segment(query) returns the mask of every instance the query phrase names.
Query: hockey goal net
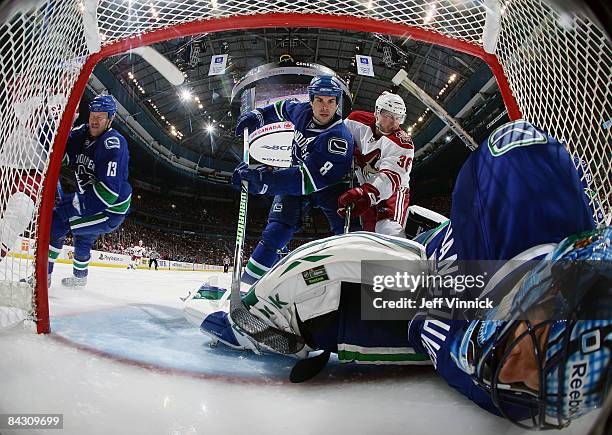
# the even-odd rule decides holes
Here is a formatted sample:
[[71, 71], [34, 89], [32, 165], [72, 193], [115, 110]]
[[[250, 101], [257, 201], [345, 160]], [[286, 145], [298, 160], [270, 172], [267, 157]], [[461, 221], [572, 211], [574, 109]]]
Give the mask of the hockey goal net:
[[337, 0], [332, 2], [225, 0], [19, 0], [4, 7], [0, 33], [0, 240], [9, 240], [14, 246], [3, 246], [0, 264], [0, 327], [25, 319], [33, 320], [39, 332], [47, 332], [49, 328], [46, 277], [50, 222], [60, 165], [73, 114], [93, 68], [100, 60], [132, 48], [182, 36], [218, 31], [268, 27], [322, 27], [384, 33], [446, 46], [484, 59], [495, 75], [511, 119], [524, 118], [566, 142], [569, 150], [581, 160], [590, 190], [591, 205], [609, 225], [611, 218], [610, 170], [612, 166], [610, 78], [611, 44], [597, 26], [582, 17], [561, 17], [544, 2], [533, 0], [432, 1], [412, 0]]

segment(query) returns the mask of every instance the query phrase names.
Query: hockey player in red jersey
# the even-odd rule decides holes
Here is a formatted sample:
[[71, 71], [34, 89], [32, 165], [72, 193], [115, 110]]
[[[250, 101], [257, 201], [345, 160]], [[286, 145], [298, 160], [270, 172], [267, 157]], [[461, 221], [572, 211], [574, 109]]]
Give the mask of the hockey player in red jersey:
[[359, 111], [351, 112], [345, 122], [355, 141], [354, 155], [356, 173], [360, 186], [352, 188], [340, 196], [338, 202], [339, 212], [342, 216], [347, 206], [352, 206], [352, 215], [361, 216], [363, 230], [394, 236], [405, 237], [404, 229], [408, 213], [410, 173], [414, 156], [414, 148], [411, 136], [399, 127], [405, 118], [406, 110], [404, 102], [400, 96], [386, 91], [377, 98], [374, 113]]

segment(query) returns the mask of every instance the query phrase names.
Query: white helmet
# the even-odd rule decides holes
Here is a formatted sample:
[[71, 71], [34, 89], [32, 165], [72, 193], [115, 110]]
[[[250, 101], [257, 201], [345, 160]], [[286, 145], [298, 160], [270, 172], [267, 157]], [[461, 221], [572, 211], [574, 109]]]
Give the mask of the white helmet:
[[400, 124], [404, 122], [406, 114], [406, 108], [405, 104], [403, 100], [399, 95], [384, 91], [377, 99], [375, 105], [375, 113], [377, 120], [377, 127], [379, 127], [379, 122], [378, 118], [382, 110], [384, 110], [396, 116]]

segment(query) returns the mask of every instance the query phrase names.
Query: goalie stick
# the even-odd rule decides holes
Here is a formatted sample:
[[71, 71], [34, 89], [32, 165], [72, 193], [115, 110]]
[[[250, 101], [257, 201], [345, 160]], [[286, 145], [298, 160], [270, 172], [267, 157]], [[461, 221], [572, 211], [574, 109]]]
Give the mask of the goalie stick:
[[169, 82], [174, 86], [178, 86], [184, 83], [185, 77], [177, 67], [165, 57], [152, 47], [150, 46], [145, 46], [132, 49], [129, 52], [140, 56], [155, 69]]
[[441, 106], [429, 95], [411, 80], [407, 77], [407, 73], [404, 69], [400, 69], [391, 81], [396, 85], [401, 85], [420, 100], [450, 128], [465, 144], [468, 148], [472, 151], [478, 148], [478, 144], [474, 140], [460, 125], [455, 118], [449, 115], [447, 111]]
[[[248, 182], [243, 180], [241, 184], [240, 206], [239, 211], [234, 259], [234, 268], [232, 276], [230, 299], [230, 316], [233, 322], [245, 333], [261, 344], [281, 354], [295, 354], [302, 350], [305, 345], [304, 338], [271, 326], [251, 313], [243, 303], [240, 291], [240, 284], [242, 269], [243, 250], [246, 228], [248, 193]], [[248, 164], [249, 158], [249, 144], [248, 129], [243, 131], [243, 161]]]

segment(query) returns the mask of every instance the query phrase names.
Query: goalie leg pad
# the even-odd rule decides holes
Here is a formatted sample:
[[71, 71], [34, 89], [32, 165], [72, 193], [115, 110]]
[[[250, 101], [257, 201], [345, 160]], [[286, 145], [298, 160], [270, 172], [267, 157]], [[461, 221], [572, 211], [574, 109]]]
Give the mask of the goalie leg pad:
[[231, 318], [227, 312], [221, 311], [217, 311], [207, 316], [203, 321], [200, 327], [201, 331], [215, 340], [217, 340], [234, 349], [241, 350], [251, 350], [257, 354], [261, 353], [257, 345], [248, 335], [241, 331], [239, 327], [231, 321]]
[[214, 343], [221, 342], [234, 349], [243, 350], [252, 350], [256, 353], [260, 353], [258, 346], [232, 322], [228, 314], [230, 306], [229, 299], [223, 296], [230, 293], [225, 289], [211, 285], [207, 282], [201, 286], [198, 290], [191, 293], [185, 302], [183, 310], [185, 318], [192, 324], [200, 329], [202, 333], [212, 338]]

